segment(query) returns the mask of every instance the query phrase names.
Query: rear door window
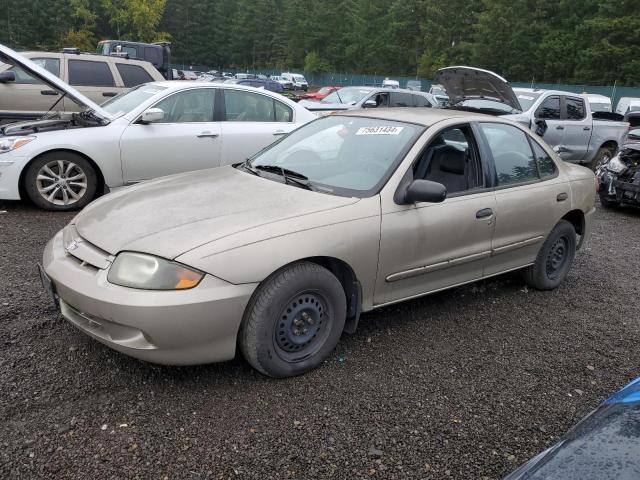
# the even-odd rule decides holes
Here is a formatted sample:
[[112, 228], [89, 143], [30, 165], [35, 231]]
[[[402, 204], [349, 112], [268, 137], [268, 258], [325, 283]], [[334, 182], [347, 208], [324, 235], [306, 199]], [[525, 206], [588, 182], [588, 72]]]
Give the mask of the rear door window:
[[144, 83], [153, 82], [154, 80], [144, 68], [138, 65], [120, 63], [116, 63], [116, 66], [122, 78], [125, 87], [130, 88]]
[[69, 74], [69, 84], [75, 86], [86, 86], [109, 87], [115, 86], [114, 79], [108, 64], [105, 62], [97, 61], [75, 60], [68, 60]]
[[524, 132], [513, 126], [504, 124], [492, 123], [479, 123], [493, 156], [498, 186], [505, 186], [539, 180], [538, 170], [536, 160], [526, 135]]
[[414, 106], [419, 107], [431, 107], [431, 103], [429, 102], [427, 98], [422, 95], [412, 95], [414, 103]]
[[561, 119], [560, 106], [560, 96], [551, 96], [546, 99], [541, 104], [536, 111], [535, 117], [543, 119]]
[[583, 120], [586, 116], [584, 100], [579, 98], [571, 97], [565, 97], [565, 102], [567, 115], [567, 119], [572, 120]]
[[271, 122], [275, 121], [274, 107], [274, 99], [268, 96], [242, 90], [225, 89], [224, 92], [226, 121], [245, 122]]
[[412, 94], [407, 93], [403, 92], [392, 92], [391, 95], [390, 107], [413, 107], [413, 103]]

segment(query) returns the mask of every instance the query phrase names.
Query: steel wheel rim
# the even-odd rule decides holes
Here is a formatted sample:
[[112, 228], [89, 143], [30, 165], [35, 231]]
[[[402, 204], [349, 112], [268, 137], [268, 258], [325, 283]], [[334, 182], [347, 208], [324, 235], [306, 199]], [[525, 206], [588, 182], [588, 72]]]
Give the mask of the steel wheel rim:
[[55, 205], [66, 206], [75, 204], [83, 198], [87, 190], [87, 180], [85, 172], [74, 162], [67, 160], [54, 160], [43, 165], [36, 175], [36, 188], [43, 199]]
[[551, 248], [547, 257], [546, 268], [547, 276], [552, 279], [557, 277], [563, 269], [567, 262], [569, 257], [569, 241], [566, 237], [562, 236], [555, 241]]
[[303, 291], [292, 297], [287, 303], [278, 316], [275, 327], [273, 341], [277, 354], [284, 360], [290, 362], [302, 361], [316, 353], [323, 345], [330, 332], [331, 320], [328, 310], [328, 303], [325, 297], [317, 291]]

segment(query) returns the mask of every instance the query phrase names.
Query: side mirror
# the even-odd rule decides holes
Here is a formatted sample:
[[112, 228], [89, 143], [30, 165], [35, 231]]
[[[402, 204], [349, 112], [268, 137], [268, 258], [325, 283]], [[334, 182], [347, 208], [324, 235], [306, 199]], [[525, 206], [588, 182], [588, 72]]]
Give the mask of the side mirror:
[[164, 117], [165, 114], [163, 110], [159, 108], [150, 108], [143, 112], [140, 118], [139, 123], [146, 124], [161, 121]]
[[534, 122], [535, 126], [534, 133], [536, 133], [538, 136], [543, 137], [548, 127], [546, 120], [542, 119], [536, 119]]
[[404, 204], [415, 203], [420, 202], [439, 203], [445, 200], [447, 192], [446, 191], [446, 187], [442, 184], [428, 180], [418, 179], [412, 181], [407, 188], [404, 197]]
[[15, 72], [11, 71], [5, 71], [0, 73], [0, 83], [15, 82], [16, 78]]
[[376, 100], [370, 99], [364, 102], [362, 106], [364, 108], [376, 108], [377, 106]]

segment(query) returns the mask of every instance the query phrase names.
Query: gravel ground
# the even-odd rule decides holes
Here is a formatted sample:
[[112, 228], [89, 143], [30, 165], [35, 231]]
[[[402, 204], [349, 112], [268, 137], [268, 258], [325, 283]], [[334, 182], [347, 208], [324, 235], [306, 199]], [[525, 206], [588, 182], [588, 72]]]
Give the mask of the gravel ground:
[[640, 211], [598, 211], [591, 245], [579, 254], [566, 282], [555, 292], [528, 291], [515, 273], [365, 314], [356, 334], [344, 338], [324, 366], [302, 377], [278, 381], [262, 377], [240, 359], [222, 364], [187, 368], [160, 367], [127, 358], [88, 338], [63, 321], [42, 291], [34, 266], [47, 240], [73, 215], [45, 213], [14, 201], [0, 204], [0, 254], [0, 478], [279, 478], [498, 479], [554, 441], [609, 394], [640, 373], [638, 272], [640, 268]]

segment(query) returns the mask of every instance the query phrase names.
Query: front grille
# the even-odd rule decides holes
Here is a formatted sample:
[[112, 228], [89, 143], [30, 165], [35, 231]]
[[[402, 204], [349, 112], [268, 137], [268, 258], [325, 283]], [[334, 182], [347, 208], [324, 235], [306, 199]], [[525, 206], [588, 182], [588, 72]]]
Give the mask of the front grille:
[[98, 269], [104, 269], [108, 268], [114, 258], [107, 252], [97, 247], [80, 236], [74, 225], [70, 224], [63, 230], [63, 247], [67, 255], [79, 261], [82, 266], [89, 266]]

